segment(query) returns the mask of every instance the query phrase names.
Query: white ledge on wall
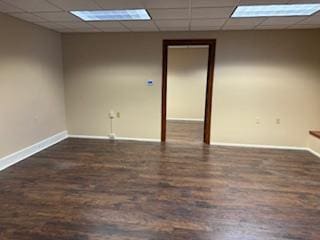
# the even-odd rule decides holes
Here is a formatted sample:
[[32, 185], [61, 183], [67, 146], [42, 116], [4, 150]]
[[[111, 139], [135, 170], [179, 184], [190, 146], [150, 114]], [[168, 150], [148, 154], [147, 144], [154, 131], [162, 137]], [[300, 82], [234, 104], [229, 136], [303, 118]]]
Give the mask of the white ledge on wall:
[[67, 131], [64, 131], [57, 134], [43, 140], [33, 145], [18, 151], [14, 153], [4, 157], [0, 159], [0, 171], [1, 171], [25, 159], [49, 147], [67, 138], [68, 138], [68, 136]]
[[230, 147], [255, 148], [273, 149], [286, 150], [294, 150], [303, 151], [307, 151], [320, 158], [320, 154], [314, 151], [310, 148], [306, 147], [302, 147], [286, 146], [267, 145], [249, 144], [230, 143], [229, 143], [215, 142], [210, 144], [213, 146], [225, 146]]
[[215, 142], [210, 145], [219, 146], [223, 146], [238, 147], [255, 148], [275, 149], [292, 150], [309, 150], [308, 148], [302, 147], [286, 146], [268, 145], [250, 144], [231, 143]]
[[320, 158], [320, 153], [317, 152], [311, 149], [308, 149], [311, 153]]
[[[159, 139], [143, 138], [139, 138], [121, 137], [117, 137], [112, 140], [115, 140], [132, 141], [152, 142], [161, 142], [161, 140]], [[101, 136], [83, 135], [72, 135], [72, 134], [68, 136], [71, 138], [75, 138], [92, 139], [101, 139], [110, 140], [113, 139], [107, 136]]]
[[204, 119], [190, 118], [167, 118], [168, 121], [191, 121], [200, 122], [204, 122]]

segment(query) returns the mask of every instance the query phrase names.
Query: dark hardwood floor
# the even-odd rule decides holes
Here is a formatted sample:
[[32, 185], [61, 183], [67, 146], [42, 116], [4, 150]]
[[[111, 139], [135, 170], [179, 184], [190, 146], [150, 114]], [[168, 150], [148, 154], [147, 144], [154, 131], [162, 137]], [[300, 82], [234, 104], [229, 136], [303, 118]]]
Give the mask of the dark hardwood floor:
[[171, 144], [75, 139], [67, 139], [0, 173], [0, 240], [7, 240], [145, 240], [276, 240], [316, 240], [320, 239], [320, 159], [307, 152], [301, 151], [254, 149], [178, 144]]
[[202, 144], [203, 143], [204, 123], [205, 122], [199, 121], [191, 121], [171, 120], [167, 120], [167, 142], [178, 143], [198, 144]]

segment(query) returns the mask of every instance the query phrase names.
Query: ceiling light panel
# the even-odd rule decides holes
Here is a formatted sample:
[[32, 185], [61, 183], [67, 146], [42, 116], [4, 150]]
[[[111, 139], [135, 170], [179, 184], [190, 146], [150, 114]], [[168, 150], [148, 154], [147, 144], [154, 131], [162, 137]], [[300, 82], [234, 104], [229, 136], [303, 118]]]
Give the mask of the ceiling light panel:
[[87, 11], [71, 11], [71, 13], [85, 21], [115, 21], [136, 20], [150, 20], [151, 18], [148, 13], [145, 9], [132, 9], [128, 10], [109, 10]]
[[250, 17], [264, 17], [287, 16], [309, 16], [315, 13], [320, 10], [320, 4], [316, 3], [312, 4], [286, 4], [264, 5], [242, 5], [238, 6], [232, 15], [233, 18]]

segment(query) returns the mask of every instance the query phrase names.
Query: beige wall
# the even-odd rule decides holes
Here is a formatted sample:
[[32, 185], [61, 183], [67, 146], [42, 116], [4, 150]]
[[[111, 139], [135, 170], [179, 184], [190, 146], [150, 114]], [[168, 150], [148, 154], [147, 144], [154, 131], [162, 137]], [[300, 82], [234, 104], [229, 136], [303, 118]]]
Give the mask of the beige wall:
[[[306, 146], [309, 130], [320, 128], [320, 51], [320, 47], [318, 43], [320, 39], [320, 30], [310, 31], [291, 31], [255, 32], [247, 35], [239, 33], [231, 33], [220, 39], [218, 44], [217, 57], [216, 79], [214, 93], [215, 97], [213, 119], [213, 135], [215, 141], [224, 142], [297, 146]], [[276, 124], [276, 118], [280, 118], [282, 124]], [[256, 118], [260, 118], [260, 124], [256, 124]]]
[[[74, 134], [107, 136], [110, 132], [109, 125], [108, 112], [112, 110], [120, 112], [121, 118], [114, 121], [114, 132], [119, 136], [141, 138], [160, 138], [160, 109], [161, 85], [160, 81], [161, 71], [161, 58], [157, 52], [161, 52], [161, 43], [158, 35], [150, 34], [147, 38], [140, 34], [119, 34], [68, 34], [63, 36], [64, 60], [66, 96], [67, 122], [69, 133]], [[154, 86], [148, 87], [146, 83], [149, 78], [155, 80]]]
[[[161, 84], [162, 40], [176, 38], [217, 38], [212, 127], [212, 142], [252, 144], [260, 144], [305, 147], [308, 141], [308, 130], [313, 129], [320, 129], [320, 44], [320, 30], [289, 30], [287, 31], [240, 31], [201, 33], [127, 33], [67, 34], [63, 35], [65, 78], [68, 128], [71, 134], [106, 135], [109, 131], [106, 113], [111, 109], [121, 112], [121, 118], [116, 120], [115, 132], [121, 137], [160, 138]], [[145, 82], [148, 78], [156, 81], [154, 87], [146, 87]], [[280, 118], [280, 124], [276, 124], [276, 118]], [[256, 124], [258, 118], [261, 124]]]
[[66, 129], [65, 124], [64, 93], [63, 76], [62, 71], [61, 40], [59, 34], [19, 20], [0, 14], [0, 27], [1, 31], [0, 46], [0, 145], [0, 158], [24, 148]]
[[208, 47], [202, 48], [169, 48], [168, 55], [168, 59], [167, 104], [167, 119], [204, 119], [205, 104], [206, 86], [208, 59]]

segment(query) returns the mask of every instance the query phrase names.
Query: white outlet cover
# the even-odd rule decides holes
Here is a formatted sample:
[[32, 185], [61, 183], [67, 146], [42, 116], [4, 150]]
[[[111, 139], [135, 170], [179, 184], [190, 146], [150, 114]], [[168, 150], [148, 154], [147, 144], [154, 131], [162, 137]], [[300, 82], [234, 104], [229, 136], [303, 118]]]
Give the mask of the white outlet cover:
[[114, 133], [110, 133], [109, 136], [110, 139], [116, 139], [116, 134]]
[[112, 109], [109, 113], [109, 117], [110, 119], [114, 119], [116, 116], [116, 114]]

